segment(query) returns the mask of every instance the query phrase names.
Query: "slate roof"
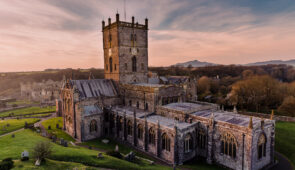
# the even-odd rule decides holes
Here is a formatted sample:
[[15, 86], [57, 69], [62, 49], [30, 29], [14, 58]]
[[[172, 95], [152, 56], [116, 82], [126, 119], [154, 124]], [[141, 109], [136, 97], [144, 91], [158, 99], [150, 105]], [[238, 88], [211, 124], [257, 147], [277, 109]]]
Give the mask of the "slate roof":
[[88, 116], [88, 115], [99, 114], [97, 113], [102, 113], [102, 110], [98, 107], [94, 105], [88, 105], [90, 106], [85, 106], [83, 107], [84, 111], [84, 114]]
[[148, 78], [148, 83], [151, 84], [159, 84], [160, 80], [159, 82], [159, 78]]
[[[204, 110], [202, 111], [198, 111], [194, 113], [191, 114], [193, 115], [203, 117], [208, 119], [212, 117], [212, 113], [213, 113], [215, 122], [216, 121], [220, 121], [224, 122], [241, 126], [246, 127], [248, 127], [250, 119], [250, 116], [247, 116], [239, 114], [233, 112], [221, 111], [214, 111]], [[260, 125], [261, 119], [261, 118], [254, 117], [252, 118], [253, 124], [253, 126]], [[269, 120], [264, 120], [267, 121]]]
[[161, 107], [173, 110], [180, 111], [187, 113], [191, 113], [195, 111], [206, 110], [210, 110], [208, 109], [215, 110], [216, 110], [216, 106], [214, 104], [206, 103], [190, 103], [184, 102], [182, 103], [171, 103], [163, 106]]
[[85, 98], [98, 97], [102, 96], [113, 97], [117, 96], [117, 91], [112, 81], [107, 79], [92, 79], [90, 80], [70, 80], [70, 82], [73, 86], [75, 85], [80, 94], [80, 98]]
[[122, 116], [125, 114], [123, 113], [126, 113], [126, 117], [133, 117], [134, 113], [135, 110], [136, 112], [136, 117], [139, 118], [144, 118], [145, 115], [148, 115], [152, 113], [153, 112], [149, 112], [141, 109], [134, 108], [129, 106], [113, 106], [111, 110], [115, 112], [119, 112], [117, 113]]
[[192, 124], [175, 120], [175, 119], [165, 117], [160, 115], [156, 115], [151, 112], [146, 111], [141, 109], [136, 109], [132, 107], [126, 106], [114, 106], [111, 111], [118, 112], [119, 116], [123, 116], [125, 112], [126, 114], [127, 119], [128, 117], [130, 118], [134, 116], [134, 109], [136, 112], [136, 118], [143, 119], [144, 119], [145, 115], [147, 117], [147, 121], [156, 125], [159, 120], [160, 126], [163, 126], [167, 128], [173, 129], [175, 121], [177, 122], [176, 125], [179, 130], [184, 129], [192, 125]]
[[181, 130], [189, 127], [193, 125], [195, 123], [190, 124], [190, 123], [178, 121], [174, 119], [166, 117], [159, 115], [151, 115], [147, 117], [147, 121], [152, 123], [157, 124], [159, 120], [160, 127], [161, 126], [163, 126], [171, 129], [175, 128], [174, 127], [175, 124], [177, 128]]

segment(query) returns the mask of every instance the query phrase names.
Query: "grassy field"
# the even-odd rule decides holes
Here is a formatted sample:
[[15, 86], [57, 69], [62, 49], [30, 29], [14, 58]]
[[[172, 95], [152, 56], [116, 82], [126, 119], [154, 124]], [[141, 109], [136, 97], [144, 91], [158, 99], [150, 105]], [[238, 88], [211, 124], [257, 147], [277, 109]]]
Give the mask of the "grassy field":
[[26, 105], [33, 104], [37, 104], [40, 102], [35, 102], [24, 100], [19, 100], [17, 101], [11, 102], [7, 102], [8, 105], [15, 105], [13, 104], [20, 105]]
[[287, 122], [276, 122], [276, 130], [275, 143], [275, 147], [276, 151], [281, 153], [284, 155], [292, 162], [294, 168], [295, 162], [295, 123]]
[[[62, 138], [69, 141], [76, 141], [73, 138], [62, 130], [63, 124], [63, 119], [60, 117], [57, 117], [53, 118], [46, 120], [41, 123], [48, 132], [52, 134], [57, 136], [58, 138]], [[60, 128], [56, 128], [56, 124], [58, 124]], [[51, 126], [51, 128], [49, 131], [48, 126]]]
[[4, 135], [3, 134], [23, 128], [25, 124], [25, 122], [30, 123], [34, 123], [40, 120], [36, 118], [32, 118], [30, 119], [18, 119], [20, 120], [14, 119], [0, 120], [0, 135]]
[[67, 169], [86, 170], [95, 170], [100, 168], [98, 168], [86, 166], [80, 163], [67, 162], [51, 160], [50, 159], [46, 159], [46, 164], [43, 165], [39, 167], [38, 166], [34, 166], [34, 162], [32, 159], [28, 161], [22, 161], [18, 160], [14, 161], [14, 166], [13, 170], [29, 170], [27, 169], [34, 170], [46, 170], [50, 169], [61, 170]]
[[[100, 159], [96, 158], [98, 152], [96, 151], [80, 147], [64, 147], [54, 143], [52, 143], [53, 148], [53, 152], [49, 159], [53, 160], [69, 162], [81, 163], [84, 165], [91, 166], [108, 168], [117, 169], [143, 169], [160, 170], [170, 169], [172, 168], [158, 165], [150, 165], [144, 162], [136, 163], [138, 164], [132, 163], [122, 160], [103, 154], [104, 158]], [[49, 139], [42, 137], [38, 134], [29, 130], [25, 130], [15, 133], [15, 139], [10, 136], [5, 136], [0, 138], [0, 147], [1, 145], [0, 154], [0, 160], [5, 158], [10, 157], [14, 159], [20, 159], [21, 152], [25, 150], [32, 152], [32, 147], [39, 141], [49, 141]]]
[[29, 118], [33, 117], [34, 118], [38, 118], [47, 117], [51, 115], [53, 113], [41, 113], [41, 114], [27, 115], [21, 116], [24, 118]]
[[6, 117], [10, 115], [12, 112], [13, 114], [13, 116], [23, 116], [28, 114], [45, 113], [55, 112], [56, 111], [56, 107], [55, 106], [39, 107], [33, 106], [35, 107], [31, 107], [19, 109], [12, 110], [4, 112], [0, 112], [0, 117]]

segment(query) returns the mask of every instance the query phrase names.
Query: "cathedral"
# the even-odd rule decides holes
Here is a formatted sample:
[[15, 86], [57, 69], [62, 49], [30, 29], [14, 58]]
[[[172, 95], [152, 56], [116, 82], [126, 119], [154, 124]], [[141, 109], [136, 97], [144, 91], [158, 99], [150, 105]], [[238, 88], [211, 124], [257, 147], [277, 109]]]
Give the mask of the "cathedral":
[[113, 23], [109, 17], [107, 25], [103, 20], [102, 25], [105, 79], [73, 80], [66, 80], [61, 90], [61, 104], [64, 127], [64, 131], [79, 141], [85, 141], [97, 138], [108, 137], [135, 148], [169, 164], [179, 165], [195, 158], [203, 158], [210, 164], [214, 163], [231, 169], [248, 170], [256, 170], [272, 165], [274, 161], [275, 120], [246, 116], [231, 112], [225, 111], [215, 104], [197, 101], [196, 79], [190, 77], [178, 83], [149, 83], [148, 74], [148, 19], [142, 24], [137, 23], [133, 16], [131, 22], [121, 21], [118, 13], [116, 18]]

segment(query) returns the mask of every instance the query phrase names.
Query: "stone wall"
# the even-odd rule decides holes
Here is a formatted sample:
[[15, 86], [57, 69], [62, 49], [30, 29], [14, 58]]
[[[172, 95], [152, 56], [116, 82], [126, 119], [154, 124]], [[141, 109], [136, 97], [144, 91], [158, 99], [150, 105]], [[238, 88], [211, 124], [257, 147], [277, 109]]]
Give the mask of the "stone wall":
[[55, 102], [56, 99], [59, 99], [60, 93], [60, 89], [62, 85], [62, 82], [58, 81], [55, 81], [49, 80], [47, 81], [40, 82], [26, 83], [21, 83], [20, 85], [21, 93], [21, 97], [27, 100], [29, 100], [41, 102]]
[[[109, 24], [103, 28], [104, 59], [105, 67], [105, 79], [112, 79], [123, 83], [138, 82], [143, 83], [147, 83], [148, 63], [148, 42], [147, 40], [148, 36], [147, 34], [148, 30], [144, 27], [139, 27], [134, 23], [123, 23], [117, 19], [114, 23], [109, 22]], [[136, 59], [136, 71], [132, 71], [132, 59], [134, 56]], [[109, 65], [110, 58], [112, 58], [112, 66]], [[136, 36], [136, 40], [131, 40], [131, 36], [134, 37]], [[111, 73], [110, 67], [113, 68]]]

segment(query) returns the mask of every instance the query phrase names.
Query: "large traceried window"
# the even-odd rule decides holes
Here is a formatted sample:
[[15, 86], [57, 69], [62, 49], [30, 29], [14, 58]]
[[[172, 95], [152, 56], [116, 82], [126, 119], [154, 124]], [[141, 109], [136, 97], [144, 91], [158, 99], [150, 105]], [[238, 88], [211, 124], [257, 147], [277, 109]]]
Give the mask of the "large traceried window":
[[144, 140], [143, 139], [143, 131], [144, 129], [142, 124], [139, 124], [138, 127], [138, 131], [137, 135], [138, 139]]
[[171, 141], [167, 134], [165, 132], [162, 136], [162, 150], [165, 150], [170, 152], [170, 145]]
[[152, 128], [149, 129], [149, 133], [148, 140], [149, 144], [155, 145], [156, 135], [155, 130]]
[[236, 158], [237, 144], [235, 137], [230, 133], [226, 132], [228, 133], [224, 133], [221, 137], [221, 153], [227, 155], [228, 155], [233, 158]]
[[205, 149], [207, 140], [206, 138], [206, 134], [205, 130], [201, 128], [201, 130], [200, 128], [197, 132], [197, 146], [202, 149]]
[[258, 159], [260, 159], [266, 156], [266, 138], [264, 134], [261, 134], [258, 140]]
[[94, 120], [93, 119], [90, 123], [90, 132], [97, 132], [97, 122]]
[[185, 153], [191, 152], [193, 149], [193, 140], [191, 135], [189, 134], [185, 137], [184, 148]]
[[132, 71], [135, 72], [137, 71], [137, 65], [136, 61], [137, 63], [136, 58], [135, 56], [133, 57], [132, 58]]
[[127, 134], [130, 136], [132, 136], [132, 130], [133, 128], [132, 127], [133, 125], [131, 121], [129, 120], [127, 124]]

